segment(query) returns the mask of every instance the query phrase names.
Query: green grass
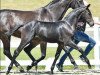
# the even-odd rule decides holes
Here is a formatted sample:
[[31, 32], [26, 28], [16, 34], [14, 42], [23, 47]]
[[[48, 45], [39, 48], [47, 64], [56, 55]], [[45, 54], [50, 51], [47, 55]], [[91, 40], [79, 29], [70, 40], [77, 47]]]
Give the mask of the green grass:
[[93, 16], [98, 17], [100, 17], [100, 0], [86, 0], [87, 2], [91, 4], [90, 9], [92, 12]]
[[[44, 59], [48, 59], [50, 57], [54, 57], [56, 52], [56, 47], [48, 47], [47, 49], [46, 58]], [[31, 52], [33, 56], [37, 59], [41, 56], [41, 52], [39, 47], [36, 47], [36, 48], [31, 51], [33, 52]], [[25, 60], [29, 60], [29, 58], [23, 50], [17, 58], [17, 59], [21, 60], [19, 59], [23, 60], [21, 59]], [[71, 52], [71, 53], [74, 58], [77, 59], [78, 59], [78, 58], [80, 54], [78, 51], [74, 50]], [[94, 59], [94, 55], [93, 57], [94, 53], [94, 50], [93, 50], [89, 53], [88, 58], [90, 59]], [[5, 57], [3, 53], [3, 49], [1, 49], [0, 52], [1, 56], [0, 54], [0, 59], [3, 60], [5, 59]], [[15, 49], [16, 48], [11, 48], [11, 52], [13, 55], [13, 53]], [[64, 54], [64, 51], [62, 51], [60, 57]]]
[[[50, 2], [51, 1], [53, 0], [1, 0], [1, 9], [13, 9], [26, 10], [32, 10], [37, 9], [44, 6]], [[98, 17], [100, 17], [100, 0], [86, 0], [87, 2], [91, 4], [90, 9], [92, 12], [93, 16]]]
[[50, 2], [52, 0], [1, 0], [1, 8], [4, 9], [13, 9], [26, 10], [31, 10], [39, 8], [44, 6]]

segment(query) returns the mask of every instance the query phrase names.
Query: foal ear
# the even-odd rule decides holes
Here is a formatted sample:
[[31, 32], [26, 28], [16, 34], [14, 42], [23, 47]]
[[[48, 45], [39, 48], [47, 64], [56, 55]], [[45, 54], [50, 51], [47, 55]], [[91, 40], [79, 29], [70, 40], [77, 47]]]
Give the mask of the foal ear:
[[88, 4], [86, 7], [87, 10], [89, 8], [91, 4]]

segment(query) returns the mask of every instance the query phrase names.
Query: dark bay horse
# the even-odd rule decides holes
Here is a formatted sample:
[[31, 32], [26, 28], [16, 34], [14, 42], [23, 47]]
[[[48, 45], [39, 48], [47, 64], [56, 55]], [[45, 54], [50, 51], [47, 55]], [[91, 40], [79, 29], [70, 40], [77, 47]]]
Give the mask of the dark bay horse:
[[34, 21], [30, 22], [26, 25], [24, 25], [24, 26], [21, 33], [21, 42], [19, 46], [15, 51], [13, 57], [13, 58], [8, 68], [7, 74], [9, 74], [9, 73], [12, 68], [14, 62], [16, 58], [25, 46], [29, 43], [30, 43], [31, 40], [35, 39], [35, 37], [37, 37], [41, 39], [43, 41], [51, 43], [56, 43], [58, 44], [58, 48], [55, 55], [55, 58], [51, 67], [51, 73], [53, 73], [53, 70], [56, 62], [60, 54], [62, 49], [64, 49], [68, 54], [69, 52], [66, 48], [66, 46], [68, 46], [78, 50], [83, 56], [84, 57], [86, 62], [89, 65], [87, 66], [91, 68], [90, 62], [89, 61], [87, 57], [85, 56], [83, 51], [82, 48], [79, 47], [73, 42], [71, 37], [74, 35], [75, 30], [76, 26], [75, 26], [77, 23], [79, 18], [82, 13], [85, 13], [86, 10], [90, 5], [87, 6], [81, 7], [75, 9], [64, 18], [64, 20], [56, 22], [50, 22]]
[[[65, 14], [65, 8], [67, 12], [67, 8], [68, 10], [67, 6], [70, 4], [71, 0], [62, 0], [60, 1], [54, 0], [47, 5], [46, 6], [34, 11], [28, 11], [12, 10], [8, 9], [0, 10], [0, 39], [2, 40], [4, 48], [4, 53], [11, 61], [12, 59], [12, 57], [10, 51], [10, 37], [9, 39], [5, 33], [8, 31], [12, 32], [11, 33], [11, 34], [15, 31], [16, 31], [13, 36], [19, 37], [20, 39], [21, 35], [20, 37], [21, 27], [17, 32], [16, 29], [17, 29], [22, 25], [24, 25], [29, 22], [33, 20], [49, 21], [55, 21], [60, 20], [63, 15], [61, 14]], [[30, 44], [29, 46], [30, 50], [38, 44], [40, 43], [40, 40], [36, 38], [37, 39], [33, 40], [34, 44]], [[46, 50], [46, 44], [45, 42], [41, 42], [41, 50]], [[20, 65], [17, 61], [14, 61], [15, 65], [15, 66], [19, 67], [20, 66], [20, 71], [23, 71], [23, 69]], [[32, 55], [28, 52], [25, 52], [29, 55]], [[44, 56], [43, 54], [42, 56]]]
[[[25, 24], [30, 21], [33, 20], [37, 20], [50, 21], [54, 21], [61, 20], [63, 17], [65, 13], [68, 9], [69, 8], [72, 7], [73, 9], [81, 6], [78, 4], [84, 5], [83, 2], [83, 0], [80, 0], [78, 3], [78, 0], [72, 0], [71, 4], [70, 1], [66, 0], [54, 0], [46, 6], [35, 11], [27, 11], [11, 10], [0, 10], [0, 17], [4, 17], [1, 19], [6, 21], [3, 21], [3, 22], [7, 22], [2, 25], [0, 25], [0, 33], [1, 34], [0, 39], [2, 40], [4, 47], [4, 53], [11, 61], [12, 57], [10, 53], [10, 41], [4, 33], [5, 32], [9, 30], [11, 30], [11, 35], [13, 32], [14, 31], [23, 24]], [[45, 58], [46, 54], [46, 44], [45, 42], [41, 42], [38, 38], [35, 38], [35, 40], [31, 40], [33, 41], [25, 48], [25, 51], [32, 60], [35, 61], [34, 57], [31, 55], [30, 51], [40, 43], [42, 44], [40, 46], [41, 48], [42, 55], [40, 59], [36, 61], [36, 63]], [[19, 29], [19, 30], [14, 33], [14, 37], [15, 36], [20, 38], [20, 33], [22, 28]], [[15, 64], [17, 67], [20, 66], [15, 60]], [[78, 66], [74, 63], [76, 62], [72, 62], [76, 67]], [[2, 21], [1, 22], [0, 20], [0, 24], [2, 23]], [[15, 15], [13, 18], [14, 13]], [[18, 21], [16, 20], [17, 18], [18, 20]], [[69, 7], [67, 6], [69, 5]], [[90, 11], [89, 13], [91, 13]], [[59, 3], [56, 3], [57, 2]], [[70, 3], [70, 6], [69, 4]]]

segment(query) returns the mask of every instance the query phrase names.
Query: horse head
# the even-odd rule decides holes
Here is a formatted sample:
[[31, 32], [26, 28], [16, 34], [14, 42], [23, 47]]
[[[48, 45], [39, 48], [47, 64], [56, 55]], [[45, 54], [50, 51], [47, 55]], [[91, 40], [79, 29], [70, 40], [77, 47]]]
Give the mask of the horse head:
[[[92, 15], [92, 14], [88, 7], [91, 5], [88, 5], [86, 10], [84, 14], [81, 14], [83, 15], [79, 18], [84, 20], [81, 21], [84, 21], [86, 24], [86, 22], [91, 26], [95, 25], [94, 24], [94, 21]], [[85, 5], [83, 0], [73, 0], [70, 4], [69, 6], [73, 9], [80, 7], [86, 6]]]
[[[82, 16], [85, 22], [86, 21], [90, 26], [90, 27], [94, 26], [94, 22], [91, 12], [88, 7], [91, 6], [89, 5], [91, 4], [87, 5], [86, 10], [83, 14]], [[84, 13], [85, 13], [85, 14], [84, 15]]]

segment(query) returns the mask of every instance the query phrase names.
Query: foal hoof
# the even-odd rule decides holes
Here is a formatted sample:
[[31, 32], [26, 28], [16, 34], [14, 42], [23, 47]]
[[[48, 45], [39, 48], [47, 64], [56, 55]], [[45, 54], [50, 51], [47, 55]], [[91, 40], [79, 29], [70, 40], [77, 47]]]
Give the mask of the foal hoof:
[[56, 64], [56, 66], [60, 72], [63, 72], [63, 66], [61, 65]]
[[24, 67], [18, 66], [20, 72], [23, 72], [21, 73], [25, 72], [23, 68]]

